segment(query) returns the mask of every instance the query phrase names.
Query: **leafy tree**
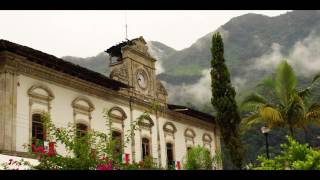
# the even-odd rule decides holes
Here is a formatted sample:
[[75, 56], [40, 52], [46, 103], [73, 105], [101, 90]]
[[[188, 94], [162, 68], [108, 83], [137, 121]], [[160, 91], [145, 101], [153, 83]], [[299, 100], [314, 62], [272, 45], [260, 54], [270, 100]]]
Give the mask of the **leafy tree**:
[[320, 124], [320, 104], [318, 103], [312, 102], [311, 95], [312, 90], [320, 76], [320, 75], [316, 75], [307, 87], [300, 89], [297, 88], [297, 78], [291, 66], [286, 61], [282, 61], [278, 66], [274, 77], [270, 77], [262, 81], [258, 86], [264, 90], [262, 95], [256, 92], [249, 95], [244, 99], [241, 105], [242, 109], [251, 113], [243, 120], [242, 125], [243, 129], [246, 129], [257, 123], [266, 123], [269, 128], [274, 127], [287, 127], [290, 131], [291, 136], [294, 136], [294, 128], [303, 128], [305, 129], [308, 124], [313, 123]]
[[214, 156], [211, 155], [209, 150], [206, 148], [202, 147], [198, 145], [198, 146], [191, 148], [187, 153], [183, 163], [184, 169], [189, 170], [212, 170], [213, 168], [213, 166], [218, 166], [221, 162], [221, 155], [218, 151]]
[[282, 150], [281, 154], [272, 159], [267, 159], [266, 157], [262, 156], [258, 156], [258, 158], [259, 164], [255, 165], [249, 165], [250, 170], [251, 169], [258, 170], [320, 170], [320, 151], [314, 149], [310, 147], [306, 144], [300, 144], [295, 140], [291, 137], [287, 136], [288, 142], [288, 144], [281, 144], [281, 148]]
[[236, 167], [241, 169], [242, 165], [243, 157], [243, 152], [241, 143], [239, 135], [239, 125], [241, 120], [237, 105], [235, 98], [236, 93], [234, 88], [232, 86], [230, 79], [230, 75], [227, 67], [225, 63], [224, 54], [224, 47], [222, 38], [220, 33], [215, 33], [212, 38], [212, 50], [211, 48], [212, 55], [211, 68], [212, 66], [211, 74], [212, 84], [211, 82], [212, 92], [212, 97], [211, 102], [216, 111], [216, 119], [220, 129], [223, 142], [228, 150], [230, 156], [233, 163]]

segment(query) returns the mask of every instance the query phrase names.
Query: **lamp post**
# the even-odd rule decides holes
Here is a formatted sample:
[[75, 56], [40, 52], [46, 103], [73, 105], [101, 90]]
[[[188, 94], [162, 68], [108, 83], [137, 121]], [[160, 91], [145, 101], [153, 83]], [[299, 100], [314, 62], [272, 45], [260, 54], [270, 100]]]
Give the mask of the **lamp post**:
[[269, 158], [269, 149], [268, 138], [268, 134], [270, 130], [268, 127], [263, 126], [261, 129], [261, 132], [265, 135], [266, 147], [266, 153], [268, 160]]

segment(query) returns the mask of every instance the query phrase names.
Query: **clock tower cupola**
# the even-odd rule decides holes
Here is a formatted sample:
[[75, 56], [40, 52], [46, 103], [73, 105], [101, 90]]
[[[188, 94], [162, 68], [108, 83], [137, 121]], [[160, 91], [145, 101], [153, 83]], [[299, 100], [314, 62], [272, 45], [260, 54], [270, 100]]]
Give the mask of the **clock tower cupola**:
[[110, 63], [109, 67], [111, 68], [110, 78], [123, 82], [131, 87], [130, 91], [130, 95], [140, 99], [151, 101], [151, 100], [156, 99], [161, 102], [166, 104], [167, 100], [167, 93], [164, 87], [160, 81], [156, 79], [155, 68], [155, 64], [156, 60], [149, 54], [147, 44], [143, 37], [139, 37], [134, 39], [125, 41], [114, 46], [105, 51], [109, 54], [110, 59]]

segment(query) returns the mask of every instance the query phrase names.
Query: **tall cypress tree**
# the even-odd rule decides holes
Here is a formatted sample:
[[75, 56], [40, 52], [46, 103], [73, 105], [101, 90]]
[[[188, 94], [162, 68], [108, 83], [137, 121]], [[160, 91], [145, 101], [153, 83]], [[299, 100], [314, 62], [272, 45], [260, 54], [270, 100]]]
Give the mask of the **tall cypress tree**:
[[212, 40], [212, 46], [211, 50], [212, 54], [211, 67], [211, 77], [212, 81], [211, 85], [212, 89], [212, 97], [211, 102], [213, 106], [217, 111], [216, 118], [222, 137], [222, 141], [227, 149], [227, 151], [229, 154], [232, 162], [237, 168], [241, 169], [242, 165], [243, 157], [243, 151], [240, 138], [239, 127], [241, 120], [237, 105], [235, 99], [236, 94], [235, 90], [232, 86], [230, 79], [230, 75], [228, 69], [225, 64], [224, 53], [224, 47], [222, 38], [219, 32], [218, 32], [213, 35]]

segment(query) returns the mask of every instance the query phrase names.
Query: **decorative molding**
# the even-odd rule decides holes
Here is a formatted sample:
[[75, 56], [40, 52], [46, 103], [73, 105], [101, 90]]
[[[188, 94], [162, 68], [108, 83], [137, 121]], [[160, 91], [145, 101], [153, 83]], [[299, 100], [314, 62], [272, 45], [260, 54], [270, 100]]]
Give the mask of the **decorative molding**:
[[[28, 89], [28, 91], [27, 92], [30, 97], [37, 99], [48, 101], [48, 102], [53, 100], [54, 99], [54, 95], [50, 88], [43, 84], [36, 84], [32, 86]], [[34, 92], [38, 89], [44, 90], [47, 94], [47, 96], [40, 94], [36, 92]]]
[[[190, 128], [186, 128], [185, 132], [184, 133], [185, 138], [186, 137], [195, 138], [196, 134], [194, 130]], [[191, 134], [189, 134], [190, 131]]]
[[193, 129], [190, 128], [186, 128], [185, 132], [184, 133], [186, 146], [188, 147], [188, 143], [186, 142], [191, 141], [194, 146], [194, 139], [196, 135], [196, 134]]
[[175, 139], [175, 132], [177, 132], [177, 128], [175, 126], [172, 122], [167, 122], [163, 125], [163, 129], [165, 140], [167, 136], [172, 136], [173, 139]]
[[205, 133], [204, 133], [202, 137], [203, 142], [211, 143], [213, 139], [212, 138], [210, 135], [211, 134]]
[[134, 53], [134, 54], [142, 57], [146, 59], [151, 61], [152, 62], [156, 62], [156, 59], [152, 58], [154, 57], [149, 56], [146, 54], [140, 51], [135, 48], [127, 46], [125, 46], [121, 49], [124, 51], [125, 50], [130, 50], [130, 52]]
[[[172, 122], [166, 122], [163, 126], [163, 128], [164, 132], [168, 132], [174, 134], [176, 131], [177, 133], [177, 130], [175, 126]], [[172, 129], [171, 129], [167, 127], [172, 127]]]
[[[75, 109], [81, 110], [83, 111], [92, 112], [95, 108], [93, 104], [89, 98], [83, 96], [79, 96], [81, 97], [78, 97], [72, 101], [71, 106]], [[84, 106], [80, 104], [76, 104], [80, 101], [83, 101], [87, 103], [88, 105], [88, 107]]]
[[142, 127], [143, 128], [150, 129], [151, 131], [151, 129], [154, 125], [154, 123], [152, 119], [151, 120], [150, 116], [147, 117], [142, 120], [146, 120], [149, 122], [146, 122], [140, 121], [138, 124], [140, 128]]
[[211, 136], [207, 133], [204, 133], [202, 137], [203, 142], [203, 146], [206, 146], [204, 147], [208, 146], [209, 151], [211, 152], [212, 145], [211, 144], [213, 140]]
[[[73, 114], [74, 122], [75, 124], [80, 123], [85, 124], [88, 128], [89, 131], [91, 128], [91, 124], [92, 116], [91, 114], [92, 112], [95, 108], [93, 104], [89, 98], [83, 96], [79, 96], [72, 101], [71, 105], [73, 108]], [[81, 114], [87, 116], [88, 116], [88, 118], [87, 120], [75, 118], [77, 114]], [[88, 106], [83, 106], [85, 105], [77, 104], [81, 101], [86, 102]]]
[[[117, 106], [113, 107], [109, 110], [109, 111], [108, 113], [110, 117], [118, 120], [121, 120], [121, 122], [126, 119], [127, 119], [127, 116], [124, 110], [121, 108]], [[115, 111], [117, 111], [121, 113], [121, 116], [117, 116], [119, 115], [112, 113]]]

